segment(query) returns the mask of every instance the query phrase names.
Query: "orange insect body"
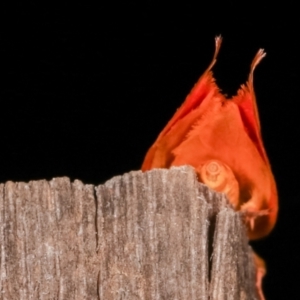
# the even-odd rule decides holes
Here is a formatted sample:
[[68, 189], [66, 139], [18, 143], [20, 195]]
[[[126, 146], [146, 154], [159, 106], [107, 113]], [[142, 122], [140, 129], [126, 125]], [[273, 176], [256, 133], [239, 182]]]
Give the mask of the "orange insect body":
[[264, 50], [259, 50], [252, 63], [248, 82], [239, 89], [237, 95], [228, 100], [222, 93], [216, 84], [211, 71], [216, 59], [221, 43], [221, 37], [217, 37], [215, 54], [209, 67], [200, 78], [181, 106], [160, 134], [148, 152], [142, 166], [143, 171], [155, 168], [168, 168], [172, 166], [189, 165], [193, 166], [198, 174], [199, 180], [218, 191], [225, 192], [235, 209], [244, 211], [249, 224], [248, 234], [250, 239], [256, 239], [267, 235], [273, 227], [276, 221], [278, 207], [276, 186], [269, 162], [263, 144], [260, 131], [260, 126], [253, 85], [253, 72], [256, 66], [265, 55]]

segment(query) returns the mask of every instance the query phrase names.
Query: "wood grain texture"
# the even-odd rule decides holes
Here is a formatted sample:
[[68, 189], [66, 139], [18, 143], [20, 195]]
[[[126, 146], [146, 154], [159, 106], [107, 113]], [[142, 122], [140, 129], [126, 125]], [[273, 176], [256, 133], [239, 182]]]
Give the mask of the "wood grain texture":
[[0, 299], [10, 300], [19, 299], [150, 299], [256, 299], [254, 269], [251, 250], [248, 244], [244, 227], [238, 214], [229, 207], [224, 196], [214, 192], [198, 182], [192, 167], [185, 166], [168, 170], [154, 170], [144, 173], [137, 171], [115, 177], [100, 186], [85, 185], [77, 179], [72, 184], [68, 178], [56, 178], [50, 181], [10, 182], [0, 185]]

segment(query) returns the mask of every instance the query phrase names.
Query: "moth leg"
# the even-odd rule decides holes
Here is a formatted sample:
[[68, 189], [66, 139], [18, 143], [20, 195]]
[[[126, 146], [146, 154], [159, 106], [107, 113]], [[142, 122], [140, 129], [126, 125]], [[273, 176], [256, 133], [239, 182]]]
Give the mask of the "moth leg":
[[265, 300], [265, 298], [262, 289], [262, 280], [266, 273], [266, 266], [264, 260], [253, 251], [253, 257], [256, 269], [256, 289], [260, 300]]
[[250, 201], [241, 206], [241, 209], [242, 215], [247, 226], [249, 226], [250, 231], [253, 231], [255, 227], [255, 221], [259, 218], [263, 216], [266, 216], [270, 214], [270, 209], [258, 209], [256, 206], [255, 208], [252, 202]]

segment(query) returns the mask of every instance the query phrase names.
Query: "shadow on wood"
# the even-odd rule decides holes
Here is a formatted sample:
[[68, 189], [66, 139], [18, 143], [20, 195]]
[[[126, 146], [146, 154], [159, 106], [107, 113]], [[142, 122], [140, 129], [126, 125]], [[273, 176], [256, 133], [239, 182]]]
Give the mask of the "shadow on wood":
[[230, 208], [224, 196], [214, 192], [198, 182], [192, 167], [185, 166], [168, 170], [154, 170], [144, 173], [137, 171], [115, 177], [100, 186], [86, 185], [76, 179], [72, 184], [68, 178], [56, 178], [48, 182], [44, 180], [1, 184], [0, 201], [0, 299], [12, 300], [17, 299], [128, 299], [132, 300], [143, 299], [211, 299], [256, 299], [254, 266], [252, 260], [252, 254], [240, 216]]

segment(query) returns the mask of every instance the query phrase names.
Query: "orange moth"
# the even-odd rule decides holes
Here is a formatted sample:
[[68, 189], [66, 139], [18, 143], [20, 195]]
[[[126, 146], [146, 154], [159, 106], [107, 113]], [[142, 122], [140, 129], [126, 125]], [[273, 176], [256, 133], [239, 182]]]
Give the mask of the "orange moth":
[[[248, 235], [250, 239], [256, 239], [266, 236], [272, 229], [276, 222], [278, 207], [276, 185], [267, 155], [262, 141], [258, 111], [253, 86], [253, 73], [256, 66], [266, 54], [261, 48], [252, 61], [248, 81], [238, 90], [237, 95], [229, 99], [221, 93], [215, 82], [211, 69], [215, 63], [222, 41], [221, 37], [215, 37], [215, 52], [211, 63], [195, 85], [181, 106], [167, 124], [147, 153], [141, 169], [145, 171], [155, 168], [168, 168], [172, 166], [190, 165], [194, 167], [197, 173], [199, 180], [217, 191], [225, 193], [235, 209], [243, 212], [248, 226]], [[256, 256], [255, 259], [261, 272], [257, 275], [260, 282], [265, 271], [263, 261]], [[259, 285], [260, 299], [264, 299]]]

